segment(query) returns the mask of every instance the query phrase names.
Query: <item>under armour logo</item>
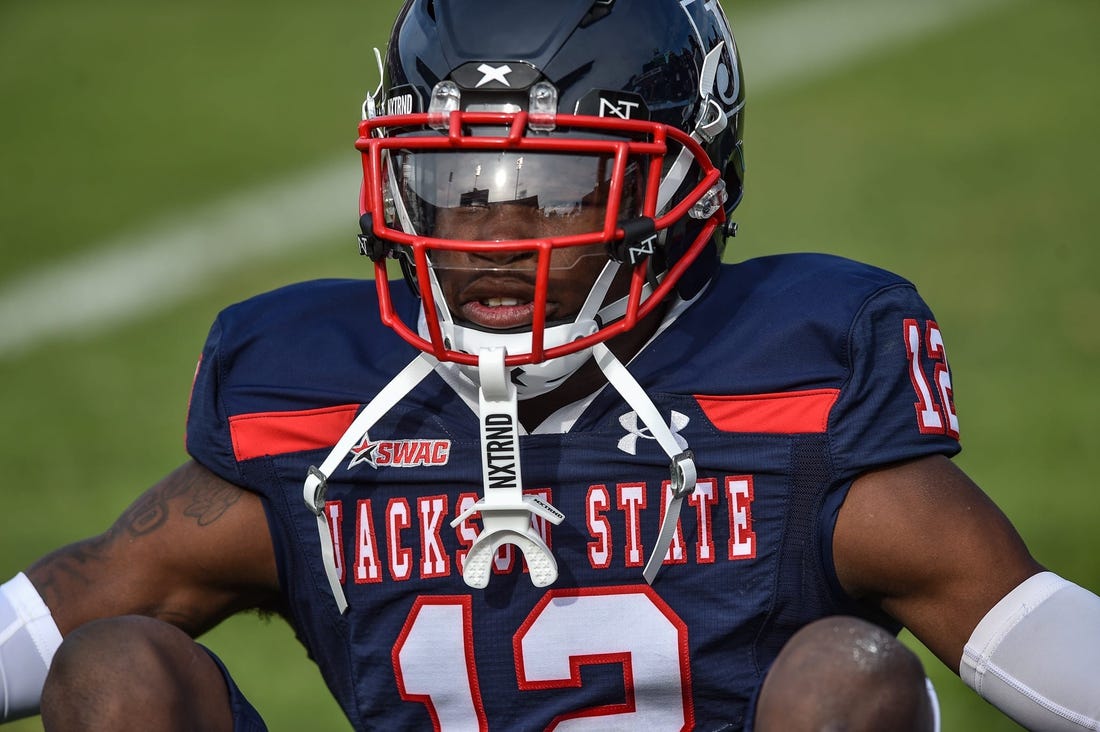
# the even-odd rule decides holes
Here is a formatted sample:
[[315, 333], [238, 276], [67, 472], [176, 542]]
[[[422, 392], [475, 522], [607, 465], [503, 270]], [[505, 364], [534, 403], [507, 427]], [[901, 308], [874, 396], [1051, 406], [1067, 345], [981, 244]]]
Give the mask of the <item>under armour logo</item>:
[[511, 86], [507, 78], [508, 74], [512, 73], [512, 69], [507, 63], [496, 67], [483, 63], [477, 67], [477, 70], [483, 74], [482, 78], [477, 83], [475, 88], [479, 88], [488, 83], [495, 81], [507, 87]]
[[[628, 433], [618, 441], [617, 448], [630, 455], [637, 455], [637, 444], [639, 439], [655, 440], [656, 439], [649, 428], [639, 424], [640, 420], [636, 412], [632, 411], [619, 416], [619, 423]], [[690, 419], [686, 415], [672, 410], [671, 415], [670, 428], [678, 447], [682, 450], [687, 448], [687, 441], [678, 433], [689, 424]]]

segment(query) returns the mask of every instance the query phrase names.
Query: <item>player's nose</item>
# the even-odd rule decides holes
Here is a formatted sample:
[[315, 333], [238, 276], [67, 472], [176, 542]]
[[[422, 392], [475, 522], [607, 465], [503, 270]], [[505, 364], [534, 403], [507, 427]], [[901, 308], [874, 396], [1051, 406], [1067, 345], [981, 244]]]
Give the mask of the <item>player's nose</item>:
[[495, 242], [529, 238], [533, 236], [534, 232], [527, 211], [521, 207], [509, 205], [491, 206], [487, 214], [479, 219], [478, 239], [484, 241], [491, 241]]
[[503, 248], [494, 248], [469, 253], [471, 264], [479, 268], [511, 268], [534, 269], [537, 258], [537, 253], [530, 250], [522, 250]]

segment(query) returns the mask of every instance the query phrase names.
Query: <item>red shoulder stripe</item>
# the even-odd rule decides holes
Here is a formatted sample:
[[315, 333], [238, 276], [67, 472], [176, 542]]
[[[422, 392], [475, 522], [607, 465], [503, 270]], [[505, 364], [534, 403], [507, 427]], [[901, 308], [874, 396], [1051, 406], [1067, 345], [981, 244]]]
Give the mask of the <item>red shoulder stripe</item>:
[[748, 432], [790, 434], [799, 433], [824, 433], [827, 428], [829, 414], [840, 393], [839, 389], [818, 389], [801, 391], [765, 394], [726, 396], [695, 395], [698, 404], [715, 427], [725, 432]]
[[270, 412], [235, 415], [229, 418], [230, 433], [236, 460], [242, 461], [264, 456], [318, 449], [334, 446], [353, 421], [360, 405], [354, 404], [298, 411]]

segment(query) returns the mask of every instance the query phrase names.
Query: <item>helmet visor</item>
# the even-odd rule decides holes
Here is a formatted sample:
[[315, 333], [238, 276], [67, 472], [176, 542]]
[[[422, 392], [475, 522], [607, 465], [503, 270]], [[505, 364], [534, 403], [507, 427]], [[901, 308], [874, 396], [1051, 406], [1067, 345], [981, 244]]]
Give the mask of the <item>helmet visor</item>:
[[[610, 202], [611, 179], [614, 169], [613, 155], [602, 154], [485, 150], [451, 151], [418, 150], [391, 150], [389, 156], [386, 198], [388, 224], [411, 234], [443, 239], [487, 242], [558, 237], [603, 231]], [[636, 165], [630, 164], [616, 218], [636, 215], [638, 204]]]

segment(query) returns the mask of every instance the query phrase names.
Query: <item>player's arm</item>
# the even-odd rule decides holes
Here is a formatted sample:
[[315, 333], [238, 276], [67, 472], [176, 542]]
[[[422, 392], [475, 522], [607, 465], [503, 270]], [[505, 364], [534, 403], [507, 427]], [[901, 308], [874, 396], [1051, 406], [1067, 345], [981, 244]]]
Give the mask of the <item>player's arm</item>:
[[62, 636], [86, 622], [103, 617], [138, 614], [165, 620], [195, 637], [238, 611], [255, 608], [279, 610], [279, 589], [273, 549], [263, 508], [258, 497], [223, 480], [195, 462], [185, 463], [139, 497], [104, 534], [63, 547], [39, 560], [23, 574], [0, 586], [0, 666], [5, 680], [1, 719], [34, 712], [48, 663]]
[[1032, 729], [1095, 729], [1100, 713], [1100, 597], [1045, 571], [1032, 557], [1008, 519], [982, 491], [946, 457], [933, 456], [874, 471], [857, 478], [841, 510], [834, 535], [834, 558], [841, 583], [850, 594], [873, 603], [901, 622], [950, 668], [960, 671], [968, 684], [1006, 713]]
[[225, 481], [192, 460], [179, 467], [139, 497], [104, 534], [62, 548], [37, 561], [26, 573], [45, 601], [63, 634], [94, 618], [126, 614], [141, 614], [167, 621], [196, 636], [238, 611], [254, 608], [276, 609], [279, 589], [274, 554], [263, 508], [257, 496]]

